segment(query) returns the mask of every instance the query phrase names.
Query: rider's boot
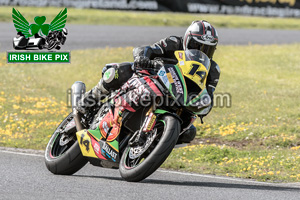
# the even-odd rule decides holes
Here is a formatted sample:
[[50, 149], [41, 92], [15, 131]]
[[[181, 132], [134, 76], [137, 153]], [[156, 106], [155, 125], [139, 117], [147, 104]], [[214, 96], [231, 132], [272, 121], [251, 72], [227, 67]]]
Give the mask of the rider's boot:
[[79, 101], [77, 105], [76, 110], [83, 114], [85, 114], [87, 111], [101, 100], [105, 98], [105, 96], [109, 93], [108, 90], [105, 89], [103, 85], [103, 79], [101, 79], [97, 85], [89, 91], [84, 94], [83, 96]]

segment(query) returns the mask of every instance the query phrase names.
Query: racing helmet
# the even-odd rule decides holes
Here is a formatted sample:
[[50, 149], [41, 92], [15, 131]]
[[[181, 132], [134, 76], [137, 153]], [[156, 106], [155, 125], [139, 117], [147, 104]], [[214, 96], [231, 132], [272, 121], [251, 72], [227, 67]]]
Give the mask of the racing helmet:
[[216, 29], [208, 22], [204, 20], [200, 20], [202, 21], [193, 21], [191, 25], [188, 28], [184, 36], [183, 41], [183, 48], [184, 50], [189, 49], [197, 49], [201, 51], [207, 55], [211, 60], [215, 51], [218, 41], [218, 35]]

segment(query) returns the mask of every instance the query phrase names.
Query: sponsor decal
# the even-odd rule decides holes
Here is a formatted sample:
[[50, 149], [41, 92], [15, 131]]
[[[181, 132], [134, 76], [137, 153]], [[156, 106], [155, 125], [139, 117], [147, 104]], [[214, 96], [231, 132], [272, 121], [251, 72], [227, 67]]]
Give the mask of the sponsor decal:
[[100, 145], [96, 142], [93, 144], [93, 148], [96, 154], [98, 155], [100, 152]]
[[169, 79], [166, 72], [164, 67], [162, 67], [158, 73], [158, 75], [163, 82], [168, 89], [170, 85]]
[[176, 73], [173, 68], [169, 68], [169, 70], [171, 74], [174, 81], [175, 86], [177, 94], [178, 93], [183, 94], [183, 89], [180, 81], [177, 75], [176, 74]]
[[169, 73], [167, 73], [167, 77], [170, 83], [174, 83], [174, 81], [171, 74]]
[[111, 71], [107, 70], [104, 74], [104, 79], [109, 79], [111, 75]]
[[152, 113], [151, 113], [148, 118], [144, 129], [143, 130], [144, 132], [148, 132], [152, 130], [152, 129], [155, 124], [156, 120], [156, 116]]
[[148, 97], [146, 96], [150, 96], [151, 93], [150, 92], [146, 87], [139, 79], [140, 78], [134, 78], [128, 81], [127, 82], [127, 83], [122, 86], [122, 90], [126, 91], [129, 90], [130, 90], [127, 94], [129, 100], [137, 105], [138, 105], [138, 103], [139, 99], [144, 100]]
[[107, 154], [115, 160], [116, 160], [118, 154], [108, 145], [105, 143], [104, 144], [102, 148], [102, 150], [104, 150], [106, 154]]
[[115, 79], [118, 79], [119, 78], [118, 69], [115, 71]]
[[179, 54], [178, 54], [180, 59], [183, 59], [183, 53], [179, 52]]
[[165, 84], [167, 88], [169, 88], [169, 84], [170, 84], [167, 76], [163, 76], [162, 79], [163, 83]]
[[206, 35], [201, 36], [201, 37], [203, 40], [211, 42], [215, 40], [214, 36], [206, 34]]
[[167, 73], [166, 72], [163, 67], [159, 72], [158, 74], [159, 76], [163, 76]]
[[104, 121], [102, 125], [102, 127], [105, 133], [107, 134], [109, 130], [109, 129], [108, 125], [106, 121]]
[[[94, 152], [94, 153], [97, 159], [98, 158], [103, 159], [103, 160], [107, 160], [101, 153], [101, 147], [99, 143], [92, 137], [91, 138], [92, 145]], [[101, 142], [102, 142], [101, 144], [104, 142], [100, 141]], [[94, 157], [93, 155], [92, 157]]]

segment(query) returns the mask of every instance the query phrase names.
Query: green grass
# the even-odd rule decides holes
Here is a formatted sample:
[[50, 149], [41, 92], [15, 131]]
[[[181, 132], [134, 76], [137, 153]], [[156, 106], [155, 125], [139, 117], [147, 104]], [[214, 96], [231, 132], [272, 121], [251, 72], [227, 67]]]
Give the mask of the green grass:
[[239, 150], [235, 148], [224, 145], [199, 145], [195, 146], [189, 146], [179, 149], [174, 149], [168, 160], [163, 165], [164, 168], [168, 168], [176, 170], [187, 171], [191, 172], [213, 174], [225, 176], [246, 178], [250, 178], [262, 181], [282, 182], [299, 181], [300, 175], [300, 158], [299, 151], [292, 151], [288, 149], [267, 149], [263, 148], [255, 150]]
[[[112, 11], [92, 9], [84, 9], [68, 8], [68, 15], [67, 24], [95, 24], [118, 25], [156, 26], [182, 26], [186, 27], [190, 25], [193, 20], [197, 20], [204, 19], [212, 23], [215, 27], [246, 28], [278, 29], [300, 29], [300, 19], [294, 18], [272, 18], [247, 16], [227, 15], [197, 14], [176, 13], [164, 12], [147, 12], [125, 11]], [[31, 24], [35, 16], [46, 16], [47, 18], [46, 23], [50, 23], [62, 8], [50, 7], [45, 8], [39, 7], [16, 7]], [[12, 7], [0, 7], [0, 21], [12, 22]]]
[[[300, 109], [299, 105], [300, 99], [299, 91], [300, 61], [298, 54], [300, 50], [300, 44], [293, 45], [259, 45], [237, 46], [219, 46], [215, 59], [221, 67], [221, 78], [216, 93], [230, 93], [233, 105], [229, 108], [214, 108], [210, 114], [204, 119], [205, 123], [201, 125], [198, 121], [196, 125], [198, 130], [197, 137], [201, 145], [195, 142], [193, 146], [175, 150], [162, 167], [203, 173], [252, 178], [265, 181], [298, 181], [300, 177], [299, 157], [300, 153]], [[90, 90], [100, 79], [102, 67], [107, 63], [113, 62], [132, 61], [132, 48], [111, 48], [90, 50], [72, 51], [71, 64], [6, 64], [5, 53], [0, 53], [0, 146], [7, 146], [23, 148], [44, 149], [49, 138], [56, 126], [68, 113], [70, 109], [66, 108], [67, 90], [76, 80], [84, 81]]]

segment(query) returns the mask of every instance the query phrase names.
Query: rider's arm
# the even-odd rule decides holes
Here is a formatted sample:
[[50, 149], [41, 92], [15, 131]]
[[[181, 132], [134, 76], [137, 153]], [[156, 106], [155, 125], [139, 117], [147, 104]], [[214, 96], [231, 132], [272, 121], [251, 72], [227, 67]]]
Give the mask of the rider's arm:
[[220, 69], [218, 65], [215, 61], [211, 60], [211, 65], [210, 70], [208, 74], [206, 86], [209, 93], [213, 93], [218, 83], [220, 75]]
[[211, 105], [203, 110], [200, 115], [198, 115], [201, 119], [201, 120], [203, 124], [202, 118], [206, 116], [211, 110], [214, 104], [214, 94], [213, 96], [216, 87], [218, 83], [220, 75], [220, 69], [217, 63], [212, 60], [211, 61], [211, 65], [210, 70], [208, 74], [206, 85], [206, 88], [209, 95], [211, 99]]
[[178, 50], [182, 50], [182, 39], [179, 37], [174, 36], [170, 36], [159, 41], [150, 46], [146, 46], [138, 47], [134, 48], [133, 52], [133, 56], [135, 60], [138, 57], [143, 56], [147, 57], [151, 60], [152, 60], [157, 57], [165, 57], [172, 58], [174, 55], [174, 51]]
[[207, 90], [209, 95], [210, 95], [212, 102], [212, 106], [213, 104], [213, 94], [218, 83], [220, 75], [220, 69], [218, 65], [215, 61], [211, 60], [211, 65], [210, 70], [208, 74], [206, 85]]

